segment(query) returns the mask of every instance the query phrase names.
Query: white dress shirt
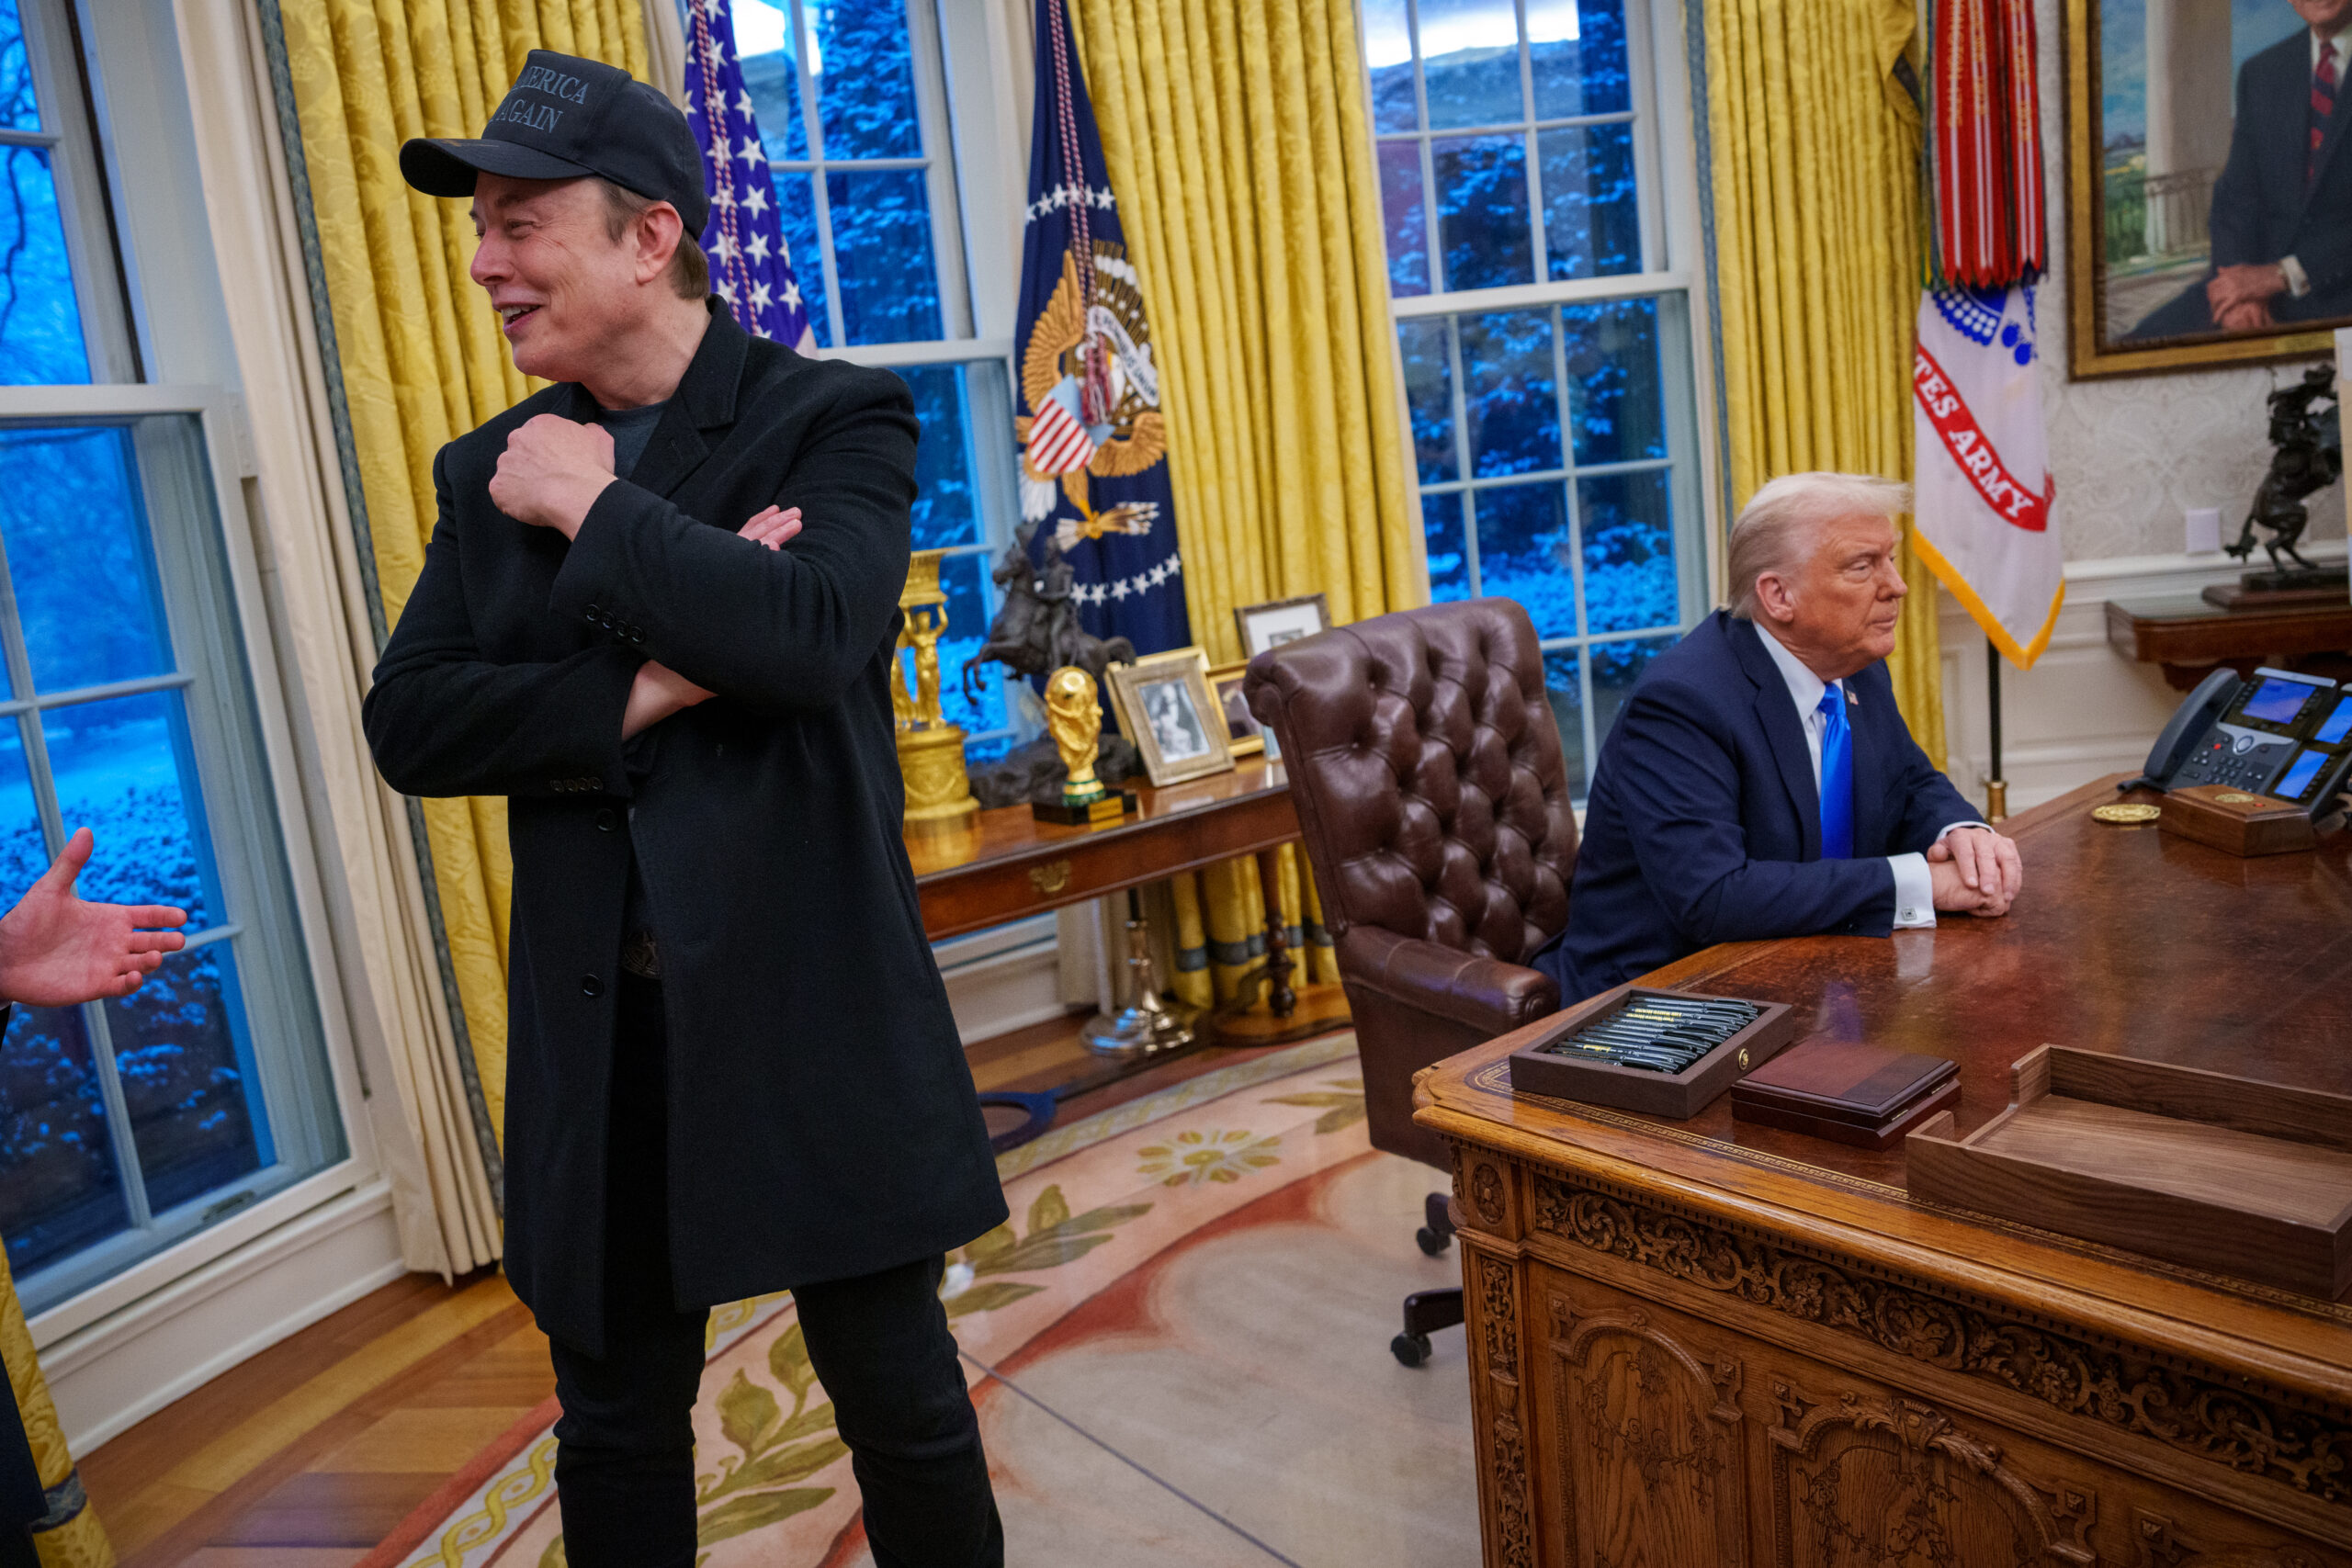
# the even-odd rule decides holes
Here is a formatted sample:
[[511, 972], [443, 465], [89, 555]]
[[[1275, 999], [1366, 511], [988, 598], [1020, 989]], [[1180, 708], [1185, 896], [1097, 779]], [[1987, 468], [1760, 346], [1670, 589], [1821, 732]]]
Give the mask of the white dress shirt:
[[[1852, 700], [1842, 681], [1826, 684], [1759, 621], [1755, 624], [1762, 643], [1784, 679], [1805, 737], [1817, 795], [1821, 783], [1824, 716], [1818, 711], [1823, 693], [1833, 685], [1849, 702]], [[1906, 852], [1885, 857], [1894, 875], [1895, 892], [1894, 927], [1899, 928], [1932, 927], [1937, 924], [1931, 873], [1923, 852]], [[1960, 828], [1987, 826], [1980, 821], [1959, 821], [1943, 827], [1937, 840]]]
[[[2333, 59], [2337, 77], [2336, 95], [2341, 97], [2346, 91], [2347, 68], [2352, 66], [2352, 28], [2346, 28], [2326, 41], [2333, 47]], [[2309, 294], [2312, 285], [2298, 258], [2290, 254], [2280, 258], [2278, 265], [2287, 280], [2290, 296], [2300, 299]], [[2309, 54], [2312, 73], [2315, 78], [2320, 63], [2323, 40], [2315, 32], [2309, 38]]]

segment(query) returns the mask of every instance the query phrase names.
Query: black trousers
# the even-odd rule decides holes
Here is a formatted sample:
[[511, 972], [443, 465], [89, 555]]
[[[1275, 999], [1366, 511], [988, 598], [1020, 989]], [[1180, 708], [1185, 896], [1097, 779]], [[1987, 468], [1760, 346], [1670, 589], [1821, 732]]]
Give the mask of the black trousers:
[[[556, 1341], [551, 1348], [560, 1401], [556, 1480], [571, 1568], [691, 1568], [696, 1554], [695, 1464], [691, 1417], [704, 1366], [707, 1308], [681, 1309], [673, 1293], [666, 1197], [666, 1042], [660, 984], [621, 976], [609, 1128], [605, 1251], [606, 1355], [592, 1359]], [[937, 1291], [944, 1261], [933, 1258], [866, 1277], [797, 1288], [793, 1292], [811, 1363], [833, 1408], [864, 1501], [865, 1528], [877, 1568], [1001, 1568], [1004, 1544], [976, 1418]]]

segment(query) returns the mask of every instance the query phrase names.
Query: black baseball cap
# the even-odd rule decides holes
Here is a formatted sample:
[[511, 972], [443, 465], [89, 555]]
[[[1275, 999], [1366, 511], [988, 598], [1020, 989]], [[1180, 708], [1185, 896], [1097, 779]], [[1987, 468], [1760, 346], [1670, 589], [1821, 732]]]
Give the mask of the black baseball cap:
[[699, 237], [707, 223], [709, 205], [700, 152], [684, 115], [657, 90], [610, 64], [544, 50], [532, 50], [519, 76], [478, 139], [411, 139], [401, 148], [400, 167], [409, 185], [428, 195], [448, 197], [471, 196], [479, 171], [524, 179], [562, 179], [595, 175], [642, 197], [670, 202], [680, 213], [687, 237]]

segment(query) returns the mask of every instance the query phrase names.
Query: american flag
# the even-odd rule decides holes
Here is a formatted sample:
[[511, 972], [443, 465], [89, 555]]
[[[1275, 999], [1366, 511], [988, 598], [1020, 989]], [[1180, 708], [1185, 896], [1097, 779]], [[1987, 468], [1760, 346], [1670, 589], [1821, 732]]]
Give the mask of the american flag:
[[686, 74], [687, 116], [702, 153], [711, 205], [709, 221], [699, 241], [711, 263], [713, 289], [727, 300], [737, 321], [746, 330], [808, 353], [815, 346], [813, 332], [781, 228], [778, 198], [736, 51], [729, 0], [689, 0]]

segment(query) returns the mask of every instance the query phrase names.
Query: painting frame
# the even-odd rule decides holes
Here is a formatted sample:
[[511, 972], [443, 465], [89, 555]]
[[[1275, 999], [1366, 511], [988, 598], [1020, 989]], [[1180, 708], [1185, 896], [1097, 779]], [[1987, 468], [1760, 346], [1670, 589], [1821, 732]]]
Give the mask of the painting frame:
[[1248, 667], [1247, 660], [1213, 668], [1207, 672], [1212, 693], [1227, 720], [1227, 740], [1229, 752], [1237, 758], [1265, 753], [1266, 748], [1266, 729], [1242, 702], [1238, 714], [1235, 706]]
[[2222, 336], [2159, 339], [2139, 346], [2109, 335], [2109, 277], [2105, 242], [2107, 189], [2103, 103], [2107, 87], [2101, 69], [2101, 0], [2064, 0], [2063, 12], [2067, 330], [2070, 380], [2082, 381], [2308, 361], [2333, 354], [2334, 327], [2352, 324], [2352, 317], [2280, 323], [2272, 329]]
[[[1330, 629], [1332, 623], [1325, 592], [1316, 592], [1234, 608], [1233, 614], [1245, 660], [1285, 641]], [[1311, 609], [1314, 624], [1310, 630], [1305, 626]]]
[[[1236, 765], [1221, 708], [1209, 682], [1210, 666], [1204, 650], [1195, 645], [1142, 656], [1133, 661], [1111, 664], [1104, 672], [1121, 729], [1136, 746], [1154, 788], [1230, 771]], [[1155, 714], [1152, 695], [1159, 692], [1182, 693], [1182, 708]], [[1196, 742], [1199, 749], [1179, 751], [1162, 731]]]

